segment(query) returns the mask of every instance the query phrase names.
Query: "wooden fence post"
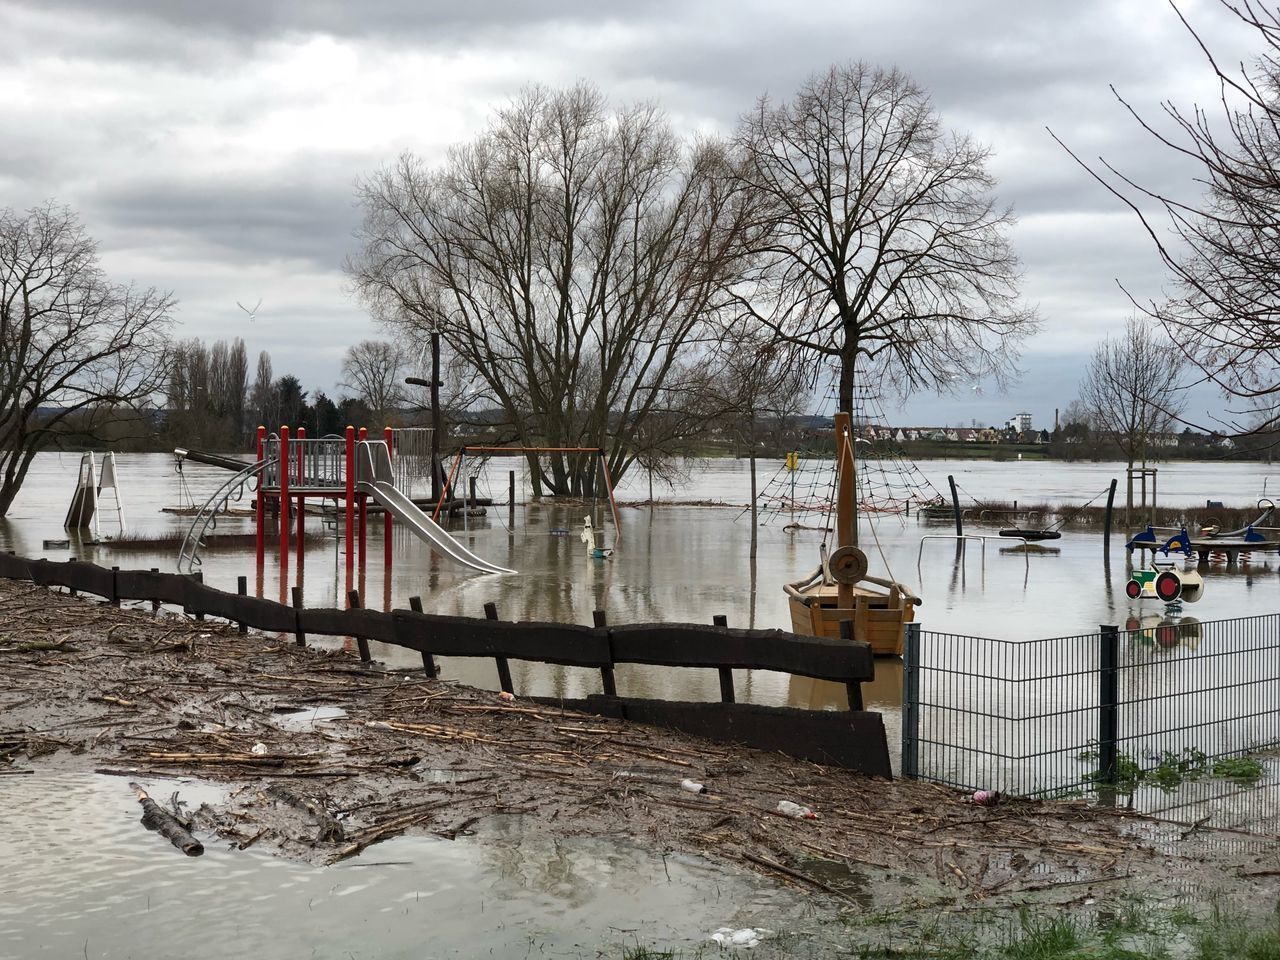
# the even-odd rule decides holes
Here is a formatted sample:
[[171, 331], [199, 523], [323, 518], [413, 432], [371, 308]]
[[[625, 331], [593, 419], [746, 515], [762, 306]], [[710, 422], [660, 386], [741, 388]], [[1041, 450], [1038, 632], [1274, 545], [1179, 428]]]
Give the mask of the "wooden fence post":
[[[371, 663], [371, 656], [368, 639], [361, 636], [356, 637], [360, 658], [362, 663]], [[359, 590], [353, 589], [348, 592], [349, 607], [352, 609], [360, 609], [361, 605], [361, 600]]]
[[[854, 711], [859, 711], [863, 709], [863, 703], [861, 683], [857, 682], [847, 682], [846, 686], [849, 710]], [[840, 635], [842, 640], [852, 643], [854, 639], [853, 620], [846, 619], [839, 622]]]
[[1119, 629], [1117, 625], [1100, 625], [1100, 650], [1098, 735], [1100, 783], [1113, 788], [1117, 780], [1119, 731], [1118, 722], [1119, 690]]
[[[601, 672], [604, 696], [617, 697], [614, 668], [610, 666], [601, 667]], [[606, 611], [597, 609], [593, 613], [593, 623], [596, 628], [601, 629], [607, 628], [607, 616]]]
[[[195, 571], [193, 576], [196, 583], [203, 584], [203, 571]], [[195, 615], [197, 621], [204, 621], [206, 615], [202, 612]]]
[[[237, 594], [240, 596], [247, 596], [247, 577], [243, 575], [237, 577]], [[238, 622], [238, 632], [242, 635], [247, 634], [248, 627], [246, 622], [242, 620]]]
[[[513, 684], [508, 661], [506, 657], [496, 657], [495, 659], [501, 688], [505, 693], [514, 694]], [[496, 604], [492, 602], [484, 603], [486, 619], [494, 621], [498, 619]]]
[[[722, 702], [735, 703], [735, 695], [732, 670], [726, 666], [718, 668]], [[713, 615], [713, 625], [727, 629], [727, 615]]]
[[298, 613], [303, 607], [302, 589], [296, 585], [291, 587], [291, 594], [292, 606], [295, 611], [295, 642], [298, 647], [306, 647], [306, 636], [302, 626], [301, 616]]
[[111, 605], [118, 608], [121, 603], [118, 591], [117, 580], [118, 580], [119, 566], [111, 566], [111, 594], [110, 601]]
[[[439, 671], [432, 654], [423, 650], [421, 654], [424, 672], [428, 678], [433, 678], [439, 676]], [[410, 609], [415, 612], [419, 613], [423, 613], [423, 606], [421, 596], [411, 596], [409, 600]]]

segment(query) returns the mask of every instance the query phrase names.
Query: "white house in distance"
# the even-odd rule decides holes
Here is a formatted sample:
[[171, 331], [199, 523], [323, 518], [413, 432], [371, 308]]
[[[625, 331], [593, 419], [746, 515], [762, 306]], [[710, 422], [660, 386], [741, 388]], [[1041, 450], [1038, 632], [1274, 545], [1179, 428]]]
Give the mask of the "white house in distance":
[[1021, 434], [1032, 430], [1032, 415], [1026, 412], [1022, 412], [1013, 416], [1007, 422], [1005, 426]]

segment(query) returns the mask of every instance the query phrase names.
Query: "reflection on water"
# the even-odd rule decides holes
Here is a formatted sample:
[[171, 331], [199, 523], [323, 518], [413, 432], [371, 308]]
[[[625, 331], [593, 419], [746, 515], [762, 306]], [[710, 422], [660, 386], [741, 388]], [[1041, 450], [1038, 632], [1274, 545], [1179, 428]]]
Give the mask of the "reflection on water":
[[[0, 958], [16, 960], [42, 955], [62, 957], [239, 958], [353, 957], [366, 958], [579, 956], [595, 954], [595, 948], [632, 942], [638, 930], [645, 943], [690, 948], [721, 925], [781, 927], [801, 913], [805, 898], [746, 874], [725, 872], [693, 857], [653, 854], [624, 841], [555, 840], [526, 832], [519, 818], [499, 818], [481, 825], [478, 836], [454, 841], [408, 837], [379, 844], [352, 861], [330, 868], [287, 862], [259, 852], [230, 850], [208, 837], [204, 858], [185, 858], [139, 824], [138, 807], [122, 778], [41, 775], [7, 778], [5, 829], [0, 835], [0, 862], [6, 867], [0, 900]], [[202, 797], [194, 783], [151, 782], [157, 797], [177, 789], [196, 806]]]
[[[296, 585], [309, 606], [345, 606], [348, 588], [359, 589], [366, 605], [383, 609], [405, 606], [417, 594], [428, 611], [481, 617], [484, 603], [494, 601], [502, 618], [589, 623], [598, 609], [614, 624], [656, 621], [708, 623], [722, 613], [732, 626], [785, 627], [791, 622], [781, 586], [814, 568], [823, 534], [817, 530], [783, 530], [783, 520], [760, 527], [758, 556], [751, 559], [749, 521], [741, 509], [678, 506], [622, 508], [620, 532], [599, 502], [575, 506], [534, 503], [492, 509], [483, 517], [451, 521], [453, 531], [472, 551], [519, 571], [517, 575], [479, 576], [436, 556], [402, 527], [392, 529], [390, 572], [384, 568], [383, 518], [370, 518], [367, 567], [348, 583], [339, 529], [309, 509], [308, 530], [328, 536], [280, 569], [275, 537], [264, 569], [256, 572], [251, 551], [210, 552], [202, 566], [207, 583], [234, 590], [237, 576], [248, 575], [251, 591], [285, 602]], [[1133, 603], [1125, 597], [1124, 532], [1117, 530], [1107, 552], [1099, 532], [1067, 532], [1048, 549], [1011, 551], [1004, 541], [959, 543], [920, 538], [945, 529], [910, 518], [865, 517], [860, 536], [874, 570], [909, 584], [925, 600], [917, 616], [927, 630], [1018, 640], [1085, 633], [1159, 611], [1155, 602]], [[927, 475], [955, 471], [965, 489], [979, 496], [1030, 500], [1089, 496], [1114, 474], [1114, 465], [947, 462], [923, 462]], [[41, 539], [65, 535], [59, 526], [74, 485], [78, 457], [41, 454], [9, 520], [0, 522], [0, 546], [42, 556]], [[152, 531], [183, 530], [190, 520], [160, 511], [183, 501], [183, 484], [166, 455], [121, 456], [127, 514], [140, 528]], [[1236, 568], [1212, 567], [1194, 614], [1201, 621], [1276, 610], [1277, 561], [1273, 554]], [[1263, 477], [1257, 464], [1178, 464], [1161, 469], [1162, 502], [1202, 502], [1204, 493], [1250, 502]], [[736, 693], [742, 702], [840, 709], [844, 689], [769, 673], [735, 672]], [[622, 694], [692, 700], [719, 699], [717, 672], [629, 666], [616, 671]], [[576, 698], [601, 691], [598, 671], [513, 662], [518, 693]], [[746, 462], [716, 461], [674, 496], [744, 503], [750, 486]], [[79, 545], [70, 552], [105, 565], [172, 569], [176, 551], [128, 552]], [[496, 668], [486, 660], [442, 659], [445, 677], [496, 688]], [[864, 700], [891, 709], [899, 702], [894, 664], [882, 661]], [[606, 544], [617, 547], [610, 560], [592, 559], [578, 536], [584, 516], [592, 510]], [[196, 499], [202, 499], [225, 478], [225, 471], [189, 462], [184, 477]], [[375, 657], [406, 669], [421, 665], [417, 653], [374, 645]], [[478, 492], [506, 496], [505, 465]], [[251, 520], [234, 516], [221, 521], [219, 532], [251, 531]], [[999, 524], [970, 523], [965, 532], [994, 537]]]

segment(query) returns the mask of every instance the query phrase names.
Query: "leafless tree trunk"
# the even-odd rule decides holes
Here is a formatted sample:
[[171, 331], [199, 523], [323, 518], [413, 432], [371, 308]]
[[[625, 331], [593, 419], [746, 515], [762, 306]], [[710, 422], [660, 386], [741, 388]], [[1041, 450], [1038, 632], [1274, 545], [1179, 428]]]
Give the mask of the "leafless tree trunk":
[[[1130, 317], [1122, 336], [1116, 339], [1109, 338], [1097, 347], [1080, 387], [1080, 399], [1093, 426], [1112, 437], [1131, 470], [1139, 462], [1146, 468], [1152, 442], [1171, 429], [1184, 403], [1180, 381], [1187, 364], [1178, 353], [1170, 348], [1158, 324]], [[1126, 511], [1132, 510], [1132, 483], [1127, 485]]]
[[1112, 87], [1117, 100], [1157, 143], [1196, 164], [1196, 176], [1188, 185], [1196, 197], [1166, 195], [1138, 184], [1105, 159], [1092, 166], [1071, 153], [1088, 172], [1137, 215], [1176, 284], [1177, 294], [1165, 301], [1134, 299], [1135, 305], [1165, 325], [1177, 349], [1227, 395], [1242, 401], [1231, 422], [1218, 422], [1234, 434], [1275, 430], [1277, 419], [1258, 421], [1256, 411], [1272, 406], [1265, 399], [1280, 393], [1280, 234], [1276, 228], [1280, 202], [1280, 12], [1249, 0], [1219, 0], [1221, 7], [1256, 34], [1261, 51], [1250, 66], [1221, 65], [1175, 4], [1172, 8], [1203, 53], [1220, 86], [1220, 96], [1213, 106], [1185, 109], [1165, 101], [1163, 129], [1147, 119]]
[[250, 405], [254, 414], [258, 419], [258, 425], [265, 426], [270, 433], [279, 427], [279, 405], [274, 383], [271, 358], [267, 351], [261, 351], [258, 360], [255, 381], [250, 393]]
[[1004, 377], [1011, 369], [1016, 343], [1035, 328], [1035, 314], [1019, 302], [1020, 267], [1009, 242], [1010, 212], [995, 205], [985, 149], [966, 136], [945, 132], [924, 91], [901, 73], [850, 63], [811, 77], [790, 102], [777, 104], [764, 97], [743, 120], [737, 140], [745, 155], [746, 186], [761, 198], [764, 229], [758, 236], [761, 266], [751, 285], [742, 288], [742, 307], [780, 341], [831, 358], [837, 365], [839, 410], [853, 412], [855, 371], [905, 392], [920, 387], [946, 388], [984, 376]]
[[[362, 184], [364, 254], [348, 266], [356, 288], [383, 321], [418, 333], [437, 327], [454, 352], [474, 370], [476, 392], [506, 415], [506, 427], [521, 446], [604, 447], [615, 481], [634, 463], [642, 430], [651, 449], [663, 438], [672, 448], [703, 427], [696, 390], [705, 379], [705, 357], [692, 349], [727, 302], [727, 287], [743, 275], [742, 238], [749, 210], [725, 147], [709, 140], [686, 145], [673, 135], [660, 111], [647, 105], [610, 113], [597, 90], [583, 84], [558, 93], [532, 87], [515, 100], [477, 141], [453, 150], [443, 168], [433, 170], [409, 155]], [[591, 495], [597, 473], [594, 455], [557, 455], [529, 462], [536, 493]]]
[[71, 210], [47, 204], [24, 213], [0, 209], [0, 517], [6, 516], [37, 451], [48, 445], [68, 418], [75, 418], [78, 428], [93, 432], [123, 411], [142, 407], [163, 386], [168, 328], [175, 301], [168, 293], [109, 282], [99, 265], [95, 246]]
[[375, 425], [387, 425], [390, 412], [394, 407], [403, 402], [406, 396], [402, 379], [406, 366], [406, 358], [398, 346], [385, 341], [366, 340], [348, 348], [342, 365], [343, 379], [340, 385], [354, 391], [356, 395], [366, 406]]

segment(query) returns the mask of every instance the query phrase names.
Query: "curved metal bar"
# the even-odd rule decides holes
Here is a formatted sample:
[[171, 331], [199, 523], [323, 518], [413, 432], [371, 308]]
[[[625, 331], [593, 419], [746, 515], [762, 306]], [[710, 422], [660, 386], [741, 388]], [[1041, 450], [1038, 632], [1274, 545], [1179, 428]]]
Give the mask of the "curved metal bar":
[[200, 565], [199, 549], [203, 546], [203, 539], [210, 527], [216, 529], [217, 515], [225, 511], [233, 498], [238, 501], [243, 498], [245, 484], [255, 476], [259, 476], [267, 469], [276, 465], [276, 458], [269, 458], [247, 466], [228, 480], [212, 494], [197, 513], [185, 535], [179, 551], [177, 566], [179, 572], [190, 572]]

